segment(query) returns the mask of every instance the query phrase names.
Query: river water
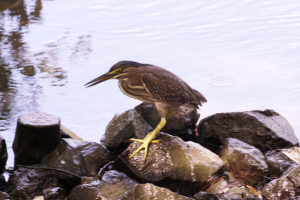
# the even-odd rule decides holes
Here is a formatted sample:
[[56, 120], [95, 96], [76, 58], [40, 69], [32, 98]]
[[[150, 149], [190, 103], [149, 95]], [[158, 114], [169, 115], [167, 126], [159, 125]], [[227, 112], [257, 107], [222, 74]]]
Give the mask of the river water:
[[90, 88], [82, 86], [92, 79], [106, 72], [112, 65], [121, 60], [129, 60], [157, 65], [172, 71], [204, 95], [208, 101], [200, 110], [201, 118], [220, 112], [229, 112], [272, 109], [284, 116], [292, 125], [296, 134], [300, 139], [300, 65], [300, 0], [251, 0], [241, 1], [235, 0], [213, 1], [150, 1], [100, 1], [66, 0], [62, 1], [20, 0], [0, 0], [0, 7], [0, 134], [7, 140], [9, 155], [8, 165], [13, 167], [13, 152], [11, 148], [18, 116], [24, 113], [40, 111], [59, 116], [63, 125], [85, 140], [98, 142], [105, 131], [106, 126], [116, 113], [121, 113], [141, 103], [126, 96], [120, 91], [116, 80], [111, 80]]

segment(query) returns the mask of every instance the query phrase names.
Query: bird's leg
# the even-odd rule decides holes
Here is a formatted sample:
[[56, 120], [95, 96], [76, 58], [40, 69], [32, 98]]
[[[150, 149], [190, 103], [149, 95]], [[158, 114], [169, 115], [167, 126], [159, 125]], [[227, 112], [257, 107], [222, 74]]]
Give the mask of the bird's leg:
[[148, 147], [150, 143], [157, 143], [160, 141], [156, 140], [153, 140], [158, 132], [165, 126], [166, 122], [166, 117], [168, 117], [170, 113], [171, 109], [168, 109], [165, 115], [165, 117], [162, 117], [159, 123], [154, 130], [147, 135], [143, 140], [135, 139], [130, 139], [130, 141], [137, 141], [143, 143], [133, 154], [128, 157], [128, 159], [132, 158], [135, 155], [141, 150], [144, 148], [145, 148], [144, 160], [146, 160], [147, 155], [148, 151]]

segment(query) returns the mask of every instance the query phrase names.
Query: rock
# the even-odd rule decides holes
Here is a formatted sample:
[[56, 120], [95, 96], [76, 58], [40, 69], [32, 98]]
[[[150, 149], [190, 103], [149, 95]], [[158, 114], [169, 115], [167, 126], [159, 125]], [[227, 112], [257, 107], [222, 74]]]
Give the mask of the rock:
[[245, 179], [240, 179], [232, 174], [231, 172], [225, 172], [223, 176], [219, 177], [215, 177], [215, 179], [209, 181], [211, 183], [207, 188], [203, 188], [205, 193], [201, 192], [195, 195], [196, 199], [200, 197], [200, 199], [206, 195], [203, 194], [214, 194], [218, 196], [218, 198], [223, 199], [238, 199], [249, 198], [254, 199], [259, 196], [259, 199], [263, 199], [260, 193], [253, 187], [245, 184]]
[[5, 168], [6, 162], [8, 158], [6, 143], [5, 139], [1, 136], [0, 137], [0, 175], [2, 174]]
[[272, 151], [266, 154], [265, 156], [266, 162], [268, 166], [269, 171], [272, 177], [278, 178], [281, 177], [284, 172], [293, 165], [298, 165], [297, 163], [288, 157], [282, 152], [285, 150], [275, 150], [277, 151]]
[[59, 187], [54, 187], [56, 188], [48, 188], [44, 190], [43, 191], [43, 195], [45, 200], [65, 200], [65, 190]]
[[138, 183], [136, 182], [123, 173], [115, 171], [116, 170], [112, 170], [105, 173], [101, 181], [95, 181], [91, 183], [87, 184], [80, 185], [74, 188], [71, 192], [68, 198], [68, 200], [83, 200], [81, 199], [89, 200], [102, 199], [113, 200], [117, 199], [120, 195], [127, 191], [135, 185]]
[[131, 189], [120, 196], [117, 200], [127, 200], [131, 199], [138, 200], [151, 200], [149, 199], [162, 200], [172, 199], [181, 200], [192, 200], [192, 198], [190, 198], [180, 195], [169, 190], [165, 188], [158, 187], [152, 184], [148, 183], [146, 184], [139, 184], [135, 186]]
[[117, 146], [121, 143], [130, 143], [129, 139], [132, 138], [136, 138], [143, 139], [147, 134], [153, 130], [151, 126], [145, 122], [143, 118], [138, 114], [136, 110], [132, 109], [120, 114], [116, 114], [110, 122], [107, 127], [105, 133], [101, 139], [101, 143], [108, 148], [113, 148]]
[[138, 176], [144, 179], [154, 181], [159, 181], [167, 177], [184, 181], [197, 182], [204, 182], [213, 174], [219, 170], [223, 165], [223, 161], [215, 154], [196, 143], [192, 142], [185, 142], [178, 137], [163, 133], [159, 133], [157, 139], [161, 140], [161, 142], [157, 144], [150, 144], [146, 161], [143, 160], [144, 156], [144, 150], [141, 151], [131, 159], [126, 158], [133, 153], [141, 144], [137, 142], [134, 142], [129, 146], [127, 150], [122, 153], [120, 157], [123, 163], [124, 163]]
[[218, 152], [217, 147], [222, 145], [227, 138], [236, 138], [259, 149], [264, 153], [270, 150], [274, 149], [291, 148], [289, 147], [299, 146], [299, 141], [295, 135], [293, 129], [287, 120], [273, 110], [266, 110], [264, 111], [234, 112], [235, 113], [220, 113], [213, 115], [201, 120], [197, 130], [201, 144], [206, 147], [215, 152]]
[[[196, 109], [192, 109], [184, 106], [179, 107], [181, 108], [176, 108], [172, 109], [170, 116], [167, 118], [167, 122], [163, 129], [160, 131], [165, 132], [173, 135], [177, 135], [181, 133], [188, 134], [192, 134], [193, 131], [200, 116]], [[155, 128], [160, 121], [161, 119], [159, 115], [157, 110], [154, 105], [146, 103], [142, 103], [134, 108], [142, 117], [152, 128]]]
[[98, 170], [108, 162], [109, 152], [104, 146], [98, 143], [94, 142], [83, 142], [68, 138], [61, 140], [58, 146], [46, 155], [45, 155], [41, 161], [41, 164], [47, 165], [49, 167], [57, 168], [65, 170], [71, 172], [80, 176], [97, 176]]
[[18, 119], [16, 132], [15, 137], [13, 144], [13, 148], [15, 155], [15, 165], [25, 165], [38, 164], [44, 155], [45, 155], [56, 146], [57, 146], [61, 139], [60, 130], [60, 118], [46, 113], [30, 113], [21, 115]]
[[200, 191], [200, 192], [195, 195], [194, 196], [195, 200], [219, 200], [219, 197], [218, 199], [217, 195], [210, 193], [208, 193]]
[[262, 192], [263, 196], [267, 199], [278, 200], [285, 199], [290, 197], [294, 197], [295, 195], [294, 187], [292, 183], [286, 178], [278, 178], [280, 179], [276, 179], [270, 182], [263, 187]]
[[272, 181], [268, 183], [263, 187], [261, 191], [264, 197], [268, 199], [272, 199], [277, 200], [282, 199], [293, 198], [298, 194], [300, 193], [300, 178], [299, 180], [300, 174], [300, 166], [296, 165], [293, 165], [286, 171], [284, 173], [281, 177]]
[[[0, 175], [0, 191], [2, 187], [3, 188], [4, 188], [6, 184], [6, 181], [4, 175], [2, 175], [4, 174]], [[1, 199], [1, 198], [0, 197], [0, 199]]]
[[[9, 193], [11, 199], [33, 199], [34, 197], [46, 194], [50, 194], [50, 190], [54, 188], [60, 188], [60, 194], [64, 192], [63, 185], [56, 177], [54, 172], [50, 170], [34, 169], [29, 169], [20, 167], [11, 174], [5, 188], [5, 192]], [[45, 200], [49, 200], [46, 197]]]
[[87, 184], [91, 183], [95, 181], [98, 181], [100, 179], [97, 177], [81, 177], [81, 184]]
[[7, 193], [0, 191], [0, 200], [10, 200], [10, 197]]
[[247, 179], [246, 183], [252, 185], [257, 183], [263, 180], [264, 176], [268, 175], [268, 167], [265, 161], [264, 155], [256, 148], [237, 139], [233, 138], [227, 138], [224, 143], [224, 145], [221, 151], [221, 157], [224, 162], [225, 167], [230, 171], [240, 178]]

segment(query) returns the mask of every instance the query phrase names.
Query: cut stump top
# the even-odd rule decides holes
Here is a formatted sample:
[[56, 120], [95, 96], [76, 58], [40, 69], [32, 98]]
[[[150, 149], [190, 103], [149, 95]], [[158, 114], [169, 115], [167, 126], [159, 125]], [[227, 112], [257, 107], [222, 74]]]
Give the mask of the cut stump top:
[[50, 114], [46, 113], [29, 113], [21, 115], [18, 119], [18, 123], [22, 124], [23, 125], [38, 127], [45, 127], [59, 125], [60, 123], [60, 118]]

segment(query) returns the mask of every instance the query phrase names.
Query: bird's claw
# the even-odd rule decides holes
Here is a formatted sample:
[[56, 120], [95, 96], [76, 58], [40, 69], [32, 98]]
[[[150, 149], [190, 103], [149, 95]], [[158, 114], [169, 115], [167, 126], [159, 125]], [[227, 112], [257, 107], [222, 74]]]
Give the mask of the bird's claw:
[[150, 143], [158, 143], [161, 141], [159, 140], [152, 140], [148, 137], [147, 136], [144, 140], [136, 139], [133, 138], [129, 140], [131, 141], [135, 141], [143, 143], [133, 154], [128, 157], [129, 160], [131, 158], [144, 148], [145, 149], [144, 158], [144, 162], [146, 159], [148, 151], [148, 147]]
[[[145, 140], [138, 139], [132, 138], [128, 140], [131, 141], [135, 141], [143, 143], [145, 143]], [[157, 143], [161, 142], [161, 140], [153, 140], [149, 143]]]

